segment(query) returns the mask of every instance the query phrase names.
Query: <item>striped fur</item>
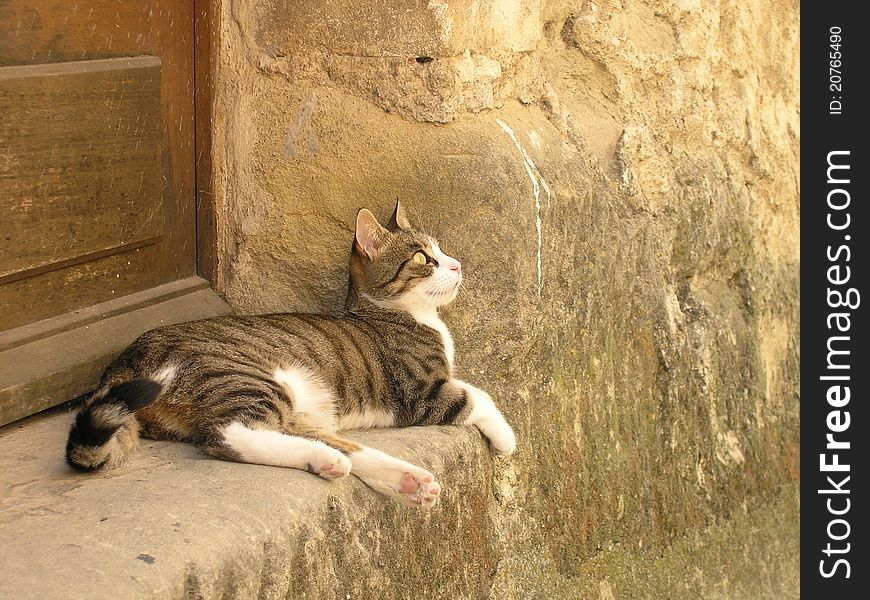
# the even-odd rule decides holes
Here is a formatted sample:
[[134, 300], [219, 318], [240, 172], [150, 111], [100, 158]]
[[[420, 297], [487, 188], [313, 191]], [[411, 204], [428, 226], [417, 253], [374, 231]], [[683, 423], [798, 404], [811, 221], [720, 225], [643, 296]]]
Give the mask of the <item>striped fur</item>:
[[339, 316], [297, 313], [254, 316], [227, 316], [159, 328], [142, 335], [109, 366], [97, 391], [87, 400], [70, 432], [66, 461], [80, 471], [120, 465], [134, 449], [137, 436], [194, 443], [220, 458], [306, 469], [329, 479], [353, 472], [372, 487], [410, 505], [433, 505], [440, 489], [431, 473], [340, 437], [341, 428], [460, 424], [477, 424], [500, 453], [511, 453], [515, 446], [513, 433], [486, 393], [453, 377], [453, 342], [436, 309], [454, 299], [462, 279], [459, 262], [445, 255], [431, 237], [411, 228], [398, 202], [389, 227], [384, 229], [367, 209], [360, 210], [350, 262], [350, 283], [345, 309]]

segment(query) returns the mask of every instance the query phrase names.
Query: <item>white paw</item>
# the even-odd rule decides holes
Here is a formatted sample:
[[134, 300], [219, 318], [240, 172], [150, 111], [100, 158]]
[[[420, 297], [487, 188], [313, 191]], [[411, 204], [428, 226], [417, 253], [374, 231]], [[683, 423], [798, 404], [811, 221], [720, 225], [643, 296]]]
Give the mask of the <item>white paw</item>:
[[432, 474], [425, 469], [370, 448], [366, 448], [351, 455], [353, 473], [370, 487], [406, 505], [421, 507], [432, 507], [436, 502], [441, 489]]
[[489, 433], [488, 437], [492, 448], [495, 454], [502, 455], [511, 455], [516, 449], [516, 440], [515, 435], [511, 427], [505, 423], [502, 423], [492, 429]]
[[313, 451], [308, 460], [309, 467], [309, 471], [316, 474], [325, 479], [336, 479], [348, 475], [351, 470], [351, 461], [343, 454], [339, 451], [325, 445]]
[[398, 499], [404, 503], [413, 506], [431, 507], [436, 503], [440, 492], [440, 486], [435, 480], [432, 474], [422, 469], [415, 468], [413, 473], [409, 472], [403, 473], [397, 489], [399, 495]]

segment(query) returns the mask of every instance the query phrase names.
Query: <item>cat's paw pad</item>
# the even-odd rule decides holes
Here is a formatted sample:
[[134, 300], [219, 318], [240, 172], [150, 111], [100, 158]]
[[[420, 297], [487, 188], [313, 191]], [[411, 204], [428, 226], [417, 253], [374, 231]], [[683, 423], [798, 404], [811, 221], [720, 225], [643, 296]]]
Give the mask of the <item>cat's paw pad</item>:
[[419, 473], [404, 473], [399, 484], [398, 491], [403, 502], [415, 506], [422, 506], [429, 507], [434, 505], [437, 501], [440, 490], [440, 486], [431, 474], [421, 469]]
[[345, 455], [338, 451], [331, 448], [327, 448], [316, 453], [316, 456], [311, 457], [309, 461], [309, 471], [326, 479], [335, 479], [343, 477], [349, 474], [351, 469], [351, 462]]
[[516, 449], [516, 439], [513, 431], [506, 423], [495, 431], [489, 438], [490, 444], [494, 453], [498, 455], [508, 455], [513, 454]]

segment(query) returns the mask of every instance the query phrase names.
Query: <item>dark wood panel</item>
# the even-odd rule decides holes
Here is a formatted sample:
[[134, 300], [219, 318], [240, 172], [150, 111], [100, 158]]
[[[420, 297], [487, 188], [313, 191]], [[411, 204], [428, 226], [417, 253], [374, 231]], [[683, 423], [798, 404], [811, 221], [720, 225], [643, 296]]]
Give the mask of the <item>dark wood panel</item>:
[[46, 271], [46, 267], [163, 235], [163, 174], [159, 60], [153, 56], [133, 59], [115, 59], [46, 65], [0, 68], [0, 167], [0, 214], [4, 216], [0, 231], [0, 282], [15, 274]]
[[31, 64], [74, 61], [136, 55], [157, 54], [152, 31], [152, 16], [154, 9], [164, 10], [162, 6], [152, 2], [124, 0], [94, 0], [82, 1], [58, 0], [7, 0], [0, 3], [0, 65]]
[[4, 284], [0, 288], [0, 329], [11, 329], [25, 324], [136, 292], [160, 284], [158, 274], [153, 267], [161, 256], [160, 243], [133, 250]]
[[62, 62], [125, 56], [154, 55], [161, 59], [161, 97], [164, 144], [164, 164], [168, 195], [165, 204], [165, 236], [167, 252], [160, 256], [154, 266], [160, 273], [160, 281], [169, 281], [193, 274], [196, 268], [196, 215], [194, 104], [194, 0], [90, 0], [86, 2], [70, 2], [66, 0], [0, 0], [0, 65], [18, 65]]

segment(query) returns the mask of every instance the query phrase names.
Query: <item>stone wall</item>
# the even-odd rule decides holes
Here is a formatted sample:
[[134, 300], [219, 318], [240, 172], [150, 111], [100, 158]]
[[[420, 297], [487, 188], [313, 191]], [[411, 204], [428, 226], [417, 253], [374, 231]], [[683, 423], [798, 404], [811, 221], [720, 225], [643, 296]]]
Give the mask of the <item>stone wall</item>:
[[[215, 128], [219, 255], [218, 291], [240, 312], [338, 309], [344, 297], [353, 219], [363, 205], [385, 219], [399, 196], [415, 222], [440, 238], [447, 251], [463, 261], [468, 288], [443, 314], [457, 341], [457, 365], [465, 378], [489, 390], [518, 432], [520, 449], [513, 459], [489, 463], [481, 474], [491, 500], [483, 506], [491, 525], [481, 563], [495, 598], [522, 597], [559, 588], [620, 598], [682, 589], [697, 593], [797, 595], [797, 500], [793, 489], [799, 478], [799, 6], [797, 2], [410, 0], [303, 2], [225, 0], [222, 6]], [[725, 540], [749, 540], [751, 529], [755, 554], [768, 570], [745, 569], [750, 580], [740, 588], [738, 569], [722, 565]], [[431, 519], [447, 526], [456, 501], [448, 495]], [[753, 587], [762, 573], [771, 573], [767, 588]], [[430, 557], [435, 572], [442, 573], [444, 557]]]

